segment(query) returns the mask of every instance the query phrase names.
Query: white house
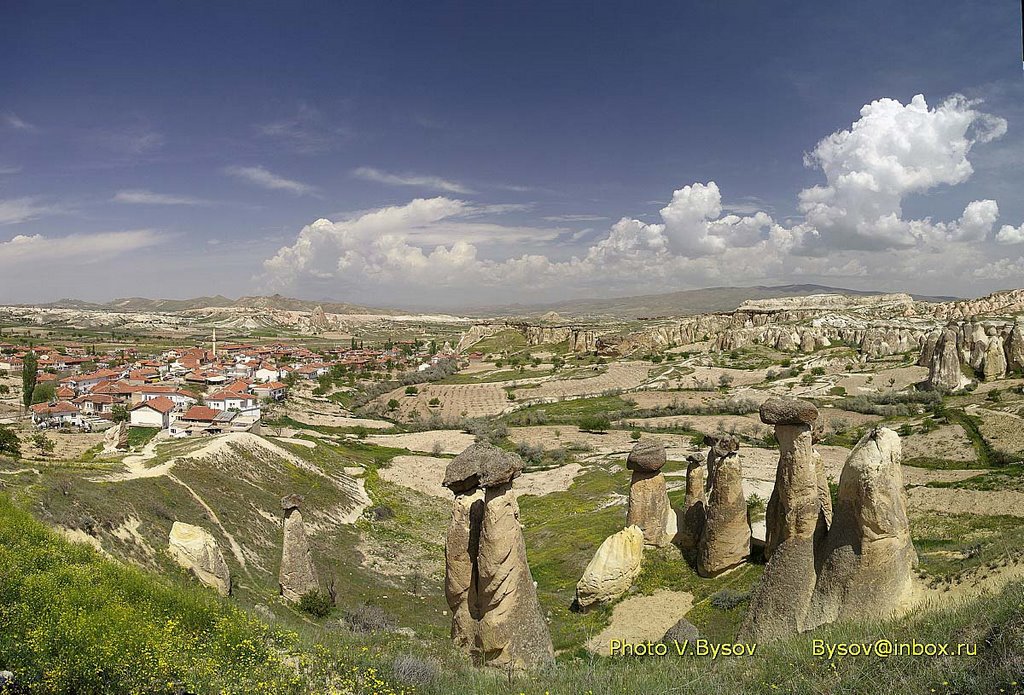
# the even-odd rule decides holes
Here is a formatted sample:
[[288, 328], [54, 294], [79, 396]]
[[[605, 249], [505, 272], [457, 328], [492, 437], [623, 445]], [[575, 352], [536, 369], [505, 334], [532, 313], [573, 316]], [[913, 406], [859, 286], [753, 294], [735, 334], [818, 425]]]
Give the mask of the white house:
[[182, 390], [175, 387], [167, 386], [152, 385], [148, 386], [142, 386], [135, 389], [134, 399], [139, 402], [143, 402], [163, 397], [172, 401], [178, 410], [183, 410], [198, 403], [197, 397], [187, 391]]
[[281, 378], [280, 370], [275, 367], [266, 364], [262, 364], [253, 374], [253, 379], [257, 382], [263, 383], [268, 382], [275, 381]]
[[54, 403], [42, 403], [31, 406], [32, 420], [37, 426], [42, 427], [82, 426], [83, 422], [79, 408], [70, 402], [64, 401], [58, 401]]
[[272, 381], [264, 384], [257, 384], [252, 387], [254, 394], [260, 398], [269, 398], [275, 400], [283, 400], [287, 395], [287, 385], [278, 381]]
[[136, 427], [156, 427], [162, 429], [166, 429], [170, 426], [172, 414], [176, 407], [175, 403], [167, 397], [162, 396], [141, 402], [133, 407], [130, 412], [130, 425]]
[[205, 402], [208, 407], [220, 411], [236, 410], [243, 414], [258, 418], [260, 417], [260, 410], [257, 395], [225, 390], [206, 397]]

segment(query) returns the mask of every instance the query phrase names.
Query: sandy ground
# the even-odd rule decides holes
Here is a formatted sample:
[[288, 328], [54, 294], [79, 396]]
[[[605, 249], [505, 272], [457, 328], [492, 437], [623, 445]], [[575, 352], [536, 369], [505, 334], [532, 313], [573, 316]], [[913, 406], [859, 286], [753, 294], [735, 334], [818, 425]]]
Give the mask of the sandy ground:
[[[442, 485], [445, 470], [451, 459], [428, 456], [396, 456], [388, 466], [379, 470], [379, 476], [386, 481], [406, 487], [437, 498], [451, 500], [454, 495]], [[580, 463], [571, 463], [554, 469], [543, 471], [527, 472], [514, 480], [513, 489], [517, 496], [528, 495], [542, 496], [554, 492], [567, 490], [581, 470]]]
[[[457, 419], [467, 417], [496, 416], [512, 408], [517, 404], [552, 401], [600, 394], [612, 390], [628, 390], [640, 386], [645, 380], [650, 369], [650, 365], [631, 362], [618, 362], [608, 366], [603, 373], [587, 378], [560, 378], [556, 376], [533, 379], [519, 380], [537, 384], [534, 388], [516, 388], [517, 402], [509, 401], [505, 387], [512, 382], [472, 384], [425, 384], [417, 386], [418, 392], [415, 396], [405, 396], [405, 387], [398, 388], [378, 398], [376, 402], [384, 408], [391, 398], [399, 402], [396, 414], [399, 419], [409, 419], [414, 411], [425, 417], [435, 414], [446, 419]], [[441, 405], [430, 406], [429, 402], [436, 397]]]
[[636, 403], [638, 408], [647, 409], [677, 405], [691, 407], [695, 407], [728, 397], [719, 391], [640, 391], [626, 395], [625, 399]]
[[309, 440], [292, 437], [276, 437], [277, 441], [290, 443], [312, 449], [316, 448], [317, 444]]
[[622, 601], [614, 607], [610, 625], [586, 643], [587, 649], [603, 656], [609, 656], [609, 640], [616, 639], [631, 642], [659, 641], [670, 628], [693, 607], [693, 598], [690, 593], [666, 590], [659, 590], [650, 595], [629, 598]]
[[770, 430], [769, 426], [762, 424], [757, 414], [744, 415], [694, 415], [662, 416], [640, 419], [631, 419], [626, 421], [629, 426], [664, 427], [685, 427], [707, 434], [722, 432], [736, 433], [756, 437], [760, 437]]
[[976, 453], [970, 440], [960, 425], [950, 425], [941, 427], [926, 434], [916, 433], [907, 437], [902, 437], [903, 453], [904, 460], [920, 457], [935, 457], [955, 461], [972, 462], [977, 460]]
[[299, 422], [313, 426], [346, 427], [363, 427], [369, 429], [388, 429], [394, 426], [390, 422], [379, 420], [344, 416], [296, 410], [288, 411], [288, 416]]
[[375, 445], [405, 449], [418, 452], [453, 454], [459, 454], [475, 442], [475, 436], [459, 430], [429, 430], [421, 432], [385, 435], [369, 435], [365, 440]]
[[982, 435], [996, 450], [1013, 454], [1024, 454], [1024, 418], [1015, 414], [985, 407], [971, 406], [965, 409], [969, 414], [979, 416], [981, 420], [979, 428]]
[[1024, 493], [1009, 491], [989, 491], [937, 488], [913, 487], [908, 492], [908, 507], [913, 510], [932, 511], [947, 514], [970, 514], [990, 516], [1004, 516], [1024, 517]]
[[[886, 391], [894, 389], [901, 390], [911, 385], [925, 380], [928, 375], [927, 367], [908, 366], [881, 370], [871, 373], [863, 373], [849, 374], [835, 381], [834, 385], [844, 387], [849, 395], [854, 395]], [[890, 379], [896, 380], [890, 386]]]
[[954, 482], [963, 480], [983, 474], [985, 470], [936, 470], [919, 468], [911, 466], [901, 466], [904, 485], [909, 486], [924, 485], [931, 482]]
[[[581, 431], [578, 427], [567, 425], [557, 426], [545, 425], [543, 426], [511, 427], [507, 430], [509, 438], [514, 442], [541, 446], [546, 449], [566, 448], [574, 446], [584, 447], [596, 454], [626, 456], [636, 443], [630, 438], [630, 432], [623, 430], [610, 430], [604, 434]], [[673, 460], [684, 460], [686, 455], [695, 451], [688, 436], [674, 434], [644, 433], [644, 437], [662, 441], [666, 446], [668, 457]]]
[[677, 376], [673, 375], [669, 378], [673, 386], [685, 389], [703, 388], [708, 390], [716, 388], [721, 385], [720, 381], [723, 375], [731, 379], [730, 385], [734, 387], [745, 386], [761, 383], [764, 379], [767, 370], [763, 369], [755, 370], [749, 370], [704, 366], [696, 366], [691, 374]]

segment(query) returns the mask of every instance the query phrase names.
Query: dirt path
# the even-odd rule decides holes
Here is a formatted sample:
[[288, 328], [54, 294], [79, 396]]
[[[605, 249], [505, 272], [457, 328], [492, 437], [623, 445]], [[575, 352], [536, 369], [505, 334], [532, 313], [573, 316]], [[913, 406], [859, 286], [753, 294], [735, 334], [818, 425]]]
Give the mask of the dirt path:
[[693, 596], [689, 593], [661, 589], [650, 595], [631, 598], [622, 601], [614, 607], [610, 625], [586, 643], [586, 647], [589, 651], [605, 656], [609, 656], [609, 641], [615, 639], [630, 642], [658, 641], [693, 607]]
[[160, 432], [145, 445], [139, 454], [126, 456], [122, 461], [125, 470], [107, 476], [91, 479], [92, 482], [119, 482], [144, 478], [160, 477], [166, 475], [174, 467], [176, 459], [172, 459], [162, 464], [149, 468], [145, 463], [156, 458], [156, 445], [170, 438], [165, 432]]
[[989, 516], [1011, 516], [1024, 518], [1024, 493], [1009, 491], [987, 491], [963, 489], [914, 487], [908, 491], [908, 505], [910, 509], [939, 512], [945, 514], [969, 514]]
[[173, 475], [167, 474], [167, 478], [173, 482], [185, 488], [196, 501], [207, 513], [209, 517], [217, 526], [229, 543], [232, 553], [243, 569], [248, 573], [246, 562], [241, 546], [235, 539], [226, 529], [213, 509], [207, 504], [204, 499], [188, 485]]

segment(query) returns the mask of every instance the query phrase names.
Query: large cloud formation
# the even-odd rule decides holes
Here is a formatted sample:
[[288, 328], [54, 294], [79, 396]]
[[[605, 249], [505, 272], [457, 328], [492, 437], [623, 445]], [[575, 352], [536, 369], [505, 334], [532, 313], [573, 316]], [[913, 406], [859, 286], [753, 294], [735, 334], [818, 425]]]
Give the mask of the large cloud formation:
[[[741, 285], [757, 279], [799, 276], [862, 277], [869, 274], [877, 254], [899, 248], [900, 254], [887, 254], [885, 266], [894, 277], [970, 270], [987, 266], [981, 248], [1024, 242], [1024, 229], [1005, 225], [995, 234], [999, 213], [997, 201], [986, 199], [969, 202], [957, 220], [905, 219], [902, 208], [907, 197], [963, 183], [974, 173], [968, 156], [975, 145], [990, 142], [1006, 133], [1006, 120], [979, 111], [979, 104], [955, 95], [932, 109], [919, 94], [907, 104], [884, 98], [864, 106], [853, 126], [825, 137], [805, 157], [806, 166], [822, 171], [826, 182], [798, 192], [796, 206], [803, 218], [784, 226], [762, 210], [749, 215], [723, 214], [722, 194], [714, 180], [678, 188], [653, 224], [624, 216], [601, 238], [570, 257], [554, 261], [550, 246], [566, 231], [483, 223], [473, 218], [503, 210], [445, 197], [418, 199], [337, 222], [321, 219], [303, 228], [294, 242], [263, 263], [265, 283], [279, 290], [309, 281], [334, 288], [386, 282], [391, 289], [407, 288], [426, 299], [436, 287], [511, 290], [528, 297], [549, 289], [598, 289], [603, 292], [651, 289], [652, 282], [667, 281], [679, 286], [721, 281]], [[497, 239], [534, 242], [535, 253], [482, 254], [479, 247]], [[990, 265], [994, 274], [1005, 274], [1015, 266], [1012, 262]]]

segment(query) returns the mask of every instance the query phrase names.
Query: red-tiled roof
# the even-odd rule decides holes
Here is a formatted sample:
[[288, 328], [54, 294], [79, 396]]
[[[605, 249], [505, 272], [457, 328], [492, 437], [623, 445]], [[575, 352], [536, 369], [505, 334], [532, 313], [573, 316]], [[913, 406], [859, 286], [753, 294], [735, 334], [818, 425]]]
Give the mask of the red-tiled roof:
[[208, 402], [213, 401], [224, 401], [230, 399], [256, 400], [256, 397], [250, 394], [236, 392], [229, 390], [223, 390], [209, 396], [204, 399]]
[[209, 407], [196, 405], [191, 407], [182, 415], [181, 419], [188, 420], [212, 422], [220, 412]]
[[171, 412], [177, 405], [170, 399], [164, 396], [161, 396], [156, 398], [148, 400], [138, 404], [131, 409], [133, 410], [137, 410], [144, 407], [148, 407], [161, 413], [164, 414]]
[[42, 403], [31, 406], [31, 410], [35, 413], [41, 415], [45, 414], [52, 415], [63, 413], [79, 412], [79, 409], [72, 403], [65, 401], [59, 401], [53, 404]]

